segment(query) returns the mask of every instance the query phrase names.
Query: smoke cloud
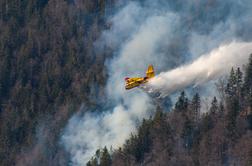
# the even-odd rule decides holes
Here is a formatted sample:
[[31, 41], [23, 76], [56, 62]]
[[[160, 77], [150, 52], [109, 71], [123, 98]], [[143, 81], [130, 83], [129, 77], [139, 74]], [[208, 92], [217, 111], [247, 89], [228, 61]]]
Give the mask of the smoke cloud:
[[190, 64], [185, 65], [169, 71], [160, 73], [160, 74], [152, 79], [149, 83], [149, 88], [151, 88], [151, 91], [157, 91], [161, 93], [161, 96], [165, 96], [171, 94], [176, 91], [187, 87], [192, 85], [197, 86], [207, 82], [207, 81], [214, 80], [228, 74], [232, 67], [242, 67], [248, 60], [250, 53], [252, 53], [252, 42], [247, 43], [241, 42], [232, 42], [232, 43], [220, 46], [219, 48], [215, 49], [208, 54], [200, 56], [200, 57]]
[[[152, 113], [154, 106], [151, 98], [141, 90], [137, 89], [125, 91], [124, 86], [124, 77], [144, 76], [148, 64], [153, 64], [157, 74], [163, 71], [169, 71], [159, 74], [157, 78], [153, 79], [149, 85], [153, 90], [158, 91], [165, 96], [183, 88], [205, 83], [222, 75], [228, 74], [231, 66], [239, 66], [246, 61], [247, 56], [251, 50], [252, 33], [251, 32], [252, 10], [248, 7], [252, 5], [251, 0], [243, 0], [237, 1], [233, 0], [227, 1], [218, 0], [210, 1], [197, 0], [189, 1], [159, 0], [155, 1], [149, 0], [131, 1], [126, 3], [113, 15], [108, 17], [108, 21], [112, 25], [110, 29], [104, 31], [98, 41], [94, 43], [96, 50], [103, 51], [107, 48], [111, 48], [115, 51], [113, 58], [107, 60], [106, 64], [109, 76], [106, 88], [106, 96], [102, 99], [96, 100], [105, 100], [105, 104], [94, 110], [87, 106], [80, 111], [85, 113], [74, 115], [70, 120], [62, 136], [61, 143], [72, 156], [71, 161], [71, 165], [86, 165], [86, 162], [94, 155], [96, 150], [105, 146], [116, 148], [123, 145], [124, 141], [129, 137], [131, 133], [136, 131], [137, 125], [141, 122], [142, 118], [148, 118]], [[235, 40], [240, 42], [231, 42]]]
[[94, 155], [96, 150], [105, 146], [109, 147], [117, 148], [123, 144], [125, 140], [129, 137], [130, 133], [134, 132], [137, 124], [143, 117], [147, 117], [152, 112], [147, 112], [152, 110], [151, 101], [144, 95], [139, 94], [139, 95], [133, 97], [130, 104], [128, 108], [124, 105], [120, 104], [113, 108], [112, 112], [100, 113], [86, 113], [85, 116], [81, 117], [78, 115], [76, 115], [70, 120], [69, 125], [66, 131], [67, 134], [63, 136], [63, 140], [67, 141], [65, 145], [66, 147], [73, 156], [72, 161], [74, 165], [85, 165], [90, 158]]

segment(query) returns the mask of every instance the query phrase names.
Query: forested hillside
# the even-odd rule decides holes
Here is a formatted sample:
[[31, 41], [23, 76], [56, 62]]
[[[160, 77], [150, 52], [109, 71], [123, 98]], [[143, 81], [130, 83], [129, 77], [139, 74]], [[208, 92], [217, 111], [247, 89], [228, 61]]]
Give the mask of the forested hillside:
[[193, 97], [189, 99], [184, 91], [182, 91], [176, 102], [174, 108], [169, 112], [165, 112], [158, 105], [154, 117], [149, 119], [143, 119], [142, 123], [138, 128], [137, 133], [132, 135], [121, 148], [113, 150], [108, 147], [98, 150], [94, 156], [87, 164], [89, 166], [111, 166], [109, 165], [118, 166], [140, 165], [149, 166], [165, 166], [169, 165], [176, 166], [203, 166], [207, 165], [212, 166], [227, 165], [252, 166], [252, 85], [252, 54], [247, 65], [244, 74], [239, 68], [231, 70], [230, 75], [226, 83], [222, 82], [217, 84], [217, 88], [222, 97], [218, 100], [214, 97], [206, 112], [200, 112], [203, 104], [201, 101], [200, 95], [196, 93]]
[[[154, 166], [163, 166], [170, 165], [174, 166], [237, 165], [252, 166], [252, 54], [244, 69], [238, 68], [232, 69], [228, 79], [220, 81], [216, 85], [219, 96], [213, 98], [209, 106], [202, 102], [201, 95], [197, 93], [191, 97], [181, 88], [181, 93], [171, 110], [171, 100], [169, 96], [152, 103], [152, 97], [138, 89], [124, 96], [124, 92], [123, 80], [123, 76], [136, 72], [150, 63], [160, 64], [157, 69], [156, 75], [164, 69], [169, 70], [212, 50], [234, 39], [244, 42], [251, 41], [250, 29], [250, 8], [246, 0], [240, 2], [232, 1], [228, 2], [211, 0], [192, 3], [190, 2], [161, 0], [156, 3], [150, 0], [134, 0], [130, 1], [116, 0], [0, 0], [0, 166], [47, 166], [86, 165], [86, 159], [97, 148], [109, 143], [111, 145], [98, 150], [87, 164], [89, 166], [131, 166], [135, 165]], [[120, 149], [111, 146], [116, 145], [128, 138]], [[148, 119], [138, 120], [148, 116], [149, 111], [156, 113]], [[138, 123], [137, 132], [129, 135], [135, 128]], [[87, 123], [79, 123], [85, 119]], [[119, 124], [123, 127], [116, 128]]]
[[[68, 158], [63, 149], [58, 146], [59, 135], [67, 120], [80, 107], [80, 103], [87, 103], [94, 106], [97, 97], [102, 95], [102, 88], [106, 81], [106, 69], [103, 64], [107, 56], [110, 56], [109, 52], [100, 54], [95, 51], [93, 43], [101, 35], [101, 30], [107, 28], [104, 23], [105, 7], [105, 0], [88, 0], [82, 1], [64, 0], [60, 1], [56, 0], [14, 0], [10, 1], [4, 0], [0, 0], [0, 165], [65, 165]], [[107, 1], [107, 5], [113, 5], [113, 0]]]

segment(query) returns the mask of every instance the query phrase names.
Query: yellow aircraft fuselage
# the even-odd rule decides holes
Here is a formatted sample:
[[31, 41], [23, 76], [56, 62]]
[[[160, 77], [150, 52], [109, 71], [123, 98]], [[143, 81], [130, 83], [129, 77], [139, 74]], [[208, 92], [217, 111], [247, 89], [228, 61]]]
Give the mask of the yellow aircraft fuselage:
[[142, 84], [147, 83], [149, 79], [153, 78], [155, 76], [154, 69], [152, 65], [149, 65], [149, 66], [146, 72], [146, 77], [141, 77], [129, 78], [125, 78], [126, 83], [125, 88], [127, 90], [140, 86]]

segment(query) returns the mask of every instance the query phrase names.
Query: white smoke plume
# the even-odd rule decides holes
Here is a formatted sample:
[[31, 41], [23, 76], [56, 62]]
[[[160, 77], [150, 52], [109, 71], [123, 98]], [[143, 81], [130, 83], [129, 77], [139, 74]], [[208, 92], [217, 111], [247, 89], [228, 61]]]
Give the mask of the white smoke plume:
[[82, 117], [76, 115], [68, 122], [72, 125], [69, 125], [66, 132], [70, 133], [63, 136], [63, 140], [68, 141], [65, 145], [66, 147], [73, 156], [72, 161], [73, 165], [85, 165], [95, 153], [98, 148], [104, 148], [104, 146], [110, 147], [117, 148], [122, 145], [132, 132], [134, 132], [136, 128], [136, 124], [141, 122], [140, 121], [143, 117], [147, 117], [152, 112], [147, 112], [152, 110], [151, 101], [143, 94], [139, 94], [131, 97], [133, 99], [129, 101], [132, 103], [126, 104], [130, 107], [126, 107], [122, 104], [118, 104], [111, 112], [104, 114], [91, 113], [87, 113]]
[[149, 82], [149, 88], [153, 91], [157, 91], [161, 93], [161, 96], [165, 96], [171, 94], [176, 91], [193, 85], [195, 86], [200, 85], [207, 82], [207, 81], [214, 80], [228, 74], [232, 67], [242, 67], [248, 60], [250, 53], [252, 53], [252, 42], [245, 43], [247, 42], [232, 42], [232, 43], [220, 46], [219, 48], [215, 49], [208, 54], [200, 56], [200, 57], [191, 63], [166, 72], [161, 73]]
[[[123, 145], [124, 141], [129, 137], [131, 132], [135, 132], [138, 124], [141, 122], [142, 118], [148, 118], [152, 113], [154, 106], [150, 97], [145, 93], [137, 88], [130, 91], [125, 91], [124, 86], [124, 77], [139, 76], [144, 76], [148, 64], [153, 64], [156, 72], [166, 71], [181, 65], [187, 61], [191, 61], [192, 63], [159, 75], [150, 84], [153, 90], [160, 91], [165, 95], [180, 89], [191, 85], [200, 84], [224, 74], [228, 74], [231, 65], [237, 66], [244, 62], [250, 50], [250, 43], [240, 42], [231, 42], [235, 39], [242, 41], [252, 41], [251, 24], [251, 10], [246, 8], [252, 2], [248, 0], [242, 0], [238, 2], [234, 0], [226, 1], [218, 0], [214, 3], [207, 3], [203, 1], [144, 0], [127, 3], [107, 21], [113, 25], [109, 30], [104, 31], [100, 39], [95, 44], [99, 51], [103, 51], [106, 47], [114, 49], [114, 58], [107, 60], [108, 75], [109, 74], [106, 90], [105, 102], [109, 103], [110, 107], [100, 108], [96, 111], [88, 109], [88, 106], [83, 109], [84, 114], [75, 114], [70, 120], [62, 136], [61, 142], [64, 146], [71, 156], [71, 165], [82, 166], [94, 155], [96, 150], [105, 146], [116, 148]], [[204, 56], [193, 62], [192, 61], [202, 55]], [[237, 9], [232, 11], [227, 10], [230, 8]], [[231, 43], [224, 46], [223, 43]], [[244, 7], [244, 3], [248, 4]]]
[[[153, 113], [154, 107], [151, 100], [148, 95], [138, 89], [134, 89], [133, 91], [125, 91], [124, 84], [124, 77], [132, 75], [139, 76], [144, 76], [144, 75], [149, 63], [155, 61], [155, 63], [162, 63], [162, 57], [165, 58], [165, 54], [158, 51], [157, 45], [168, 40], [162, 37], [165, 36], [169, 36], [173, 28], [168, 28], [171, 23], [175, 24], [178, 19], [173, 13], [164, 13], [161, 15], [151, 15], [144, 19], [138, 24], [136, 29], [131, 27], [135, 24], [136, 13], [139, 16], [144, 14], [142, 7], [135, 3], [131, 3], [115, 16], [111, 20], [116, 20], [114, 27], [108, 32], [104, 32], [105, 42], [112, 42], [114, 46], [123, 41], [124, 41], [118, 57], [109, 62], [110, 76], [107, 86], [107, 92], [108, 102], [112, 102], [114, 107], [108, 110], [101, 110], [104, 112], [92, 113], [85, 113], [85, 116], [76, 115], [70, 120], [68, 125], [62, 138], [62, 142], [72, 156], [71, 161], [73, 165], [85, 165], [95, 153], [98, 148], [103, 148], [104, 146], [116, 148], [123, 145], [124, 141], [130, 136], [130, 134], [135, 132], [137, 124], [140, 124], [143, 118], [148, 118]], [[155, 54], [159, 55], [154, 58], [150, 57]], [[127, 39], [125, 39], [125, 33], [129, 35]], [[113, 39], [115, 35], [118, 39]], [[111, 36], [113, 40], [108, 40]], [[124, 21], [128, 19], [128, 23]], [[127, 26], [123, 26], [121, 25], [127, 24]], [[124, 35], [117, 36], [122, 33]]]

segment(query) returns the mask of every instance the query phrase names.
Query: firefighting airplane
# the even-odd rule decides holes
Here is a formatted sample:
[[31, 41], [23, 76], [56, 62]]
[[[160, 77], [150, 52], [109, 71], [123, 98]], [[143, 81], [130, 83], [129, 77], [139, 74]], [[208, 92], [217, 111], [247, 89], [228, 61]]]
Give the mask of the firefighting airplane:
[[125, 88], [127, 90], [137, 87], [143, 84], [148, 82], [149, 80], [155, 76], [153, 65], [149, 65], [147, 70], [146, 72], [146, 76], [144, 77], [140, 77], [130, 78], [126, 77], [125, 80], [126, 83]]

